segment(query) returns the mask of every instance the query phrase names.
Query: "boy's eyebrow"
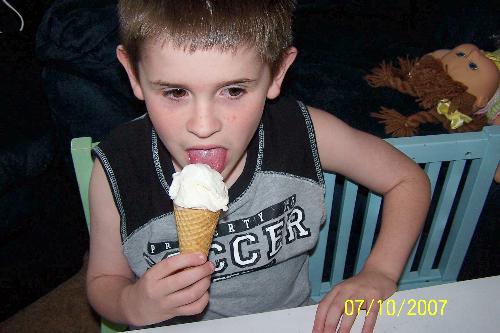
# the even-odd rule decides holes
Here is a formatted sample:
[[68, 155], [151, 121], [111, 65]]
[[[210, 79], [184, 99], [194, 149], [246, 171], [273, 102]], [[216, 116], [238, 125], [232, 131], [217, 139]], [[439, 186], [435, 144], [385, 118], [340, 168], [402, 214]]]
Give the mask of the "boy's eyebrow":
[[[252, 83], [258, 80], [255, 79], [243, 78], [239, 79], [227, 81], [222, 82], [217, 84], [218, 87], [220, 87], [237, 84], [246, 83]], [[153, 86], [166, 87], [187, 88], [186, 85], [163, 81], [164, 80], [156, 80], [150, 82]]]

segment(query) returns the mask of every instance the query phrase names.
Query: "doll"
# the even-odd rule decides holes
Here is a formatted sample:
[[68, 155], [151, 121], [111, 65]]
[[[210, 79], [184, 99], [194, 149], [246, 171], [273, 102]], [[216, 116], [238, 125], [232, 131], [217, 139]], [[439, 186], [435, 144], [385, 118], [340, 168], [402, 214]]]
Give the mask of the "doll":
[[489, 123], [500, 122], [500, 117], [496, 116], [500, 108], [498, 104], [500, 73], [495, 60], [498, 61], [498, 53], [485, 53], [472, 44], [462, 44], [451, 50], [439, 50], [435, 51], [415, 60], [399, 58], [399, 68], [384, 62], [365, 77], [369, 85], [373, 87], [389, 87], [414, 97], [422, 110], [407, 117], [392, 109], [381, 107], [380, 112], [370, 114], [385, 125], [385, 133], [396, 137], [417, 135], [420, 124], [429, 123], [440, 124], [450, 132], [458, 132], [477, 131]]
[[[395, 110], [382, 107], [378, 113], [370, 113], [373, 117], [378, 118], [385, 126], [385, 133], [396, 137], [417, 135], [419, 125], [425, 123], [440, 123], [450, 132], [478, 131], [487, 124], [500, 125], [500, 50], [493, 52], [484, 52], [480, 50], [474, 44], [462, 44], [451, 50], [438, 50], [424, 56], [420, 59], [414, 60], [398, 58], [399, 68], [383, 63], [365, 78], [371, 87], [389, 87], [415, 97], [418, 104], [424, 110], [408, 117], [403, 116]], [[495, 182], [500, 183], [500, 163], [494, 176]]]

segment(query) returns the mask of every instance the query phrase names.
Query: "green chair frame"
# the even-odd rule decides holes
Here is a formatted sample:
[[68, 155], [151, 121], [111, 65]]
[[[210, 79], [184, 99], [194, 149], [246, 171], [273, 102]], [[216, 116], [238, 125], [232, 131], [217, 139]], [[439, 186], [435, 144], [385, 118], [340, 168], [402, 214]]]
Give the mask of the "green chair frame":
[[[425, 170], [431, 182], [434, 204], [429, 212], [427, 223], [410, 256], [398, 285], [401, 290], [452, 282], [456, 281], [475, 229], [500, 159], [500, 126], [489, 126], [478, 132], [421, 136], [407, 138], [385, 139], [391, 144], [421, 165]], [[327, 219], [320, 233], [319, 240], [311, 255], [309, 273], [312, 291], [311, 297], [318, 301], [334, 286], [346, 278], [360, 271], [372, 248], [380, 221], [380, 208], [383, 200], [380, 195], [366, 191], [348, 179], [343, 179], [332, 173], [324, 172]], [[88, 188], [93, 162], [90, 151], [95, 144], [90, 137], [74, 138], [71, 143], [71, 151], [78, 185], [88, 227], [89, 223]], [[358, 226], [360, 230], [357, 236], [354, 256], [348, 254], [350, 243], [354, 243], [353, 236], [353, 226]], [[110, 323], [102, 322], [102, 332], [115, 332], [117, 328]], [[334, 195], [341, 195], [339, 207], [334, 207]], [[326, 245], [333, 238], [332, 251]]]
[[[88, 194], [90, 179], [93, 166], [93, 160], [91, 156], [91, 149], [98, 144], [96, 143], [92, 143], [92, 139], [89, 137], [83, 137], [77, 138], [71, 140], [71, 154], [79, 190], [82, 205], [88, 230], [90, 230], [90, 216]], [[128, 328], [124, 325], [113, 323], [101, 318], [101, 325], [100, 333], [112, 333], [124, 331]]]

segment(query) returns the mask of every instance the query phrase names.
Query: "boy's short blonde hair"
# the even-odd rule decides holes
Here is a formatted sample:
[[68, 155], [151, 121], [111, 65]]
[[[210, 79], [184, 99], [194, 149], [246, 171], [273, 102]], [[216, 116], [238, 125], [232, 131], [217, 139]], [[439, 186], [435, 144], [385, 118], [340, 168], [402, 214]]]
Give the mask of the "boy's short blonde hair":
[[254, 47], [262, 60], [271, 66], [271, 71], [273, 75], [280, 64], [284, 52], [292, 43], [292, 17], [295, 6], [295, 0], [149, 0], [120, 0], [118, 6], [120, 22], [120, 38], [132, 64], [135, 68], [141, 56], [141, 51], [146, 41], [169, 42], [175, 47], [191, 52], [216, 48], [222, 51], [234, 51], [241, 46]]

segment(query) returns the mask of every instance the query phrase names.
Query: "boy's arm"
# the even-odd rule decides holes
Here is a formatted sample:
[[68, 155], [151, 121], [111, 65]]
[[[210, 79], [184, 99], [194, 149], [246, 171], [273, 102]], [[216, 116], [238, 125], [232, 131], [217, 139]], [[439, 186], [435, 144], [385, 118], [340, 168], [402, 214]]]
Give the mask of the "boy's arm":
[[108, 182], [100, 162], [96, 159], [92, 173], [89, 190], [90, 216], [91, 220], [89, 262], [87, 274], [87, 292], [89, 300], [94, 309], [104, 317], [114, 322], [131, 324], [135, 326], [141, 326], [166, 320], [179, 315], [186, 315], [200, 313], [205, 307], [208, 301], [208, 288], [210, 284], [210, 276], [213, 271], [213, 265], [201, 254], [178, 255], [161, 261], [146, 272], [142, 278], [136, 281], [134, 276], [122, 251], [120, 232], [120, 218], [114, 202]]
[[[388, 143], [369, 134], [353, 129], [332, 115], [317, 109], [309, 108], [314, 126], [322, 167], [327, 170], [342, 174], [356, 182], [384, 196], [381, 229], [372, 251], [362, 271], [356, 276], [341, 283], [328, 294], [319, 306], [314, 328], [315, 332], [334, 330], [343, 312], [345, 299], [363, 299], [370, 304], [371, 299], [375, 299], [374, 305], [378, 304], [377, 299], [389, 297], [394, 291], [408, 257], [425, 221], [430, 199], [430, 185], [427, 177], [419, 166]], [[372, 311], [365, 321], [363, 332], [372, 332], [378, 310], [372, 307]], [[340, 332], [348, 332], [355, 318], [344, 316]]]

